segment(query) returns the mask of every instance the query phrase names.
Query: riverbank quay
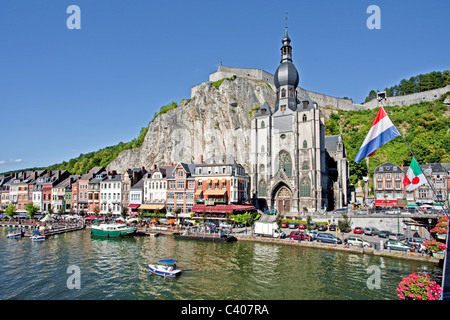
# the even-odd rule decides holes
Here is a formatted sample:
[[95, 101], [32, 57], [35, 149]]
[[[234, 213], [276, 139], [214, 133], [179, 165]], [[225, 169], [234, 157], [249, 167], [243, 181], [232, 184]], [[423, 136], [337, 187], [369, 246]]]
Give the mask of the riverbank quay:
[[23, 231], [23, 236], [30, 237], [34, 235], [33, 231], [39, 231], [46, 236], [48, 236], [70, 232], [75, 231], [81, 230], [85, 228], [85, 224], [80, 222], [76, 223], [68, 223], [60, 222], [48, 224], [48, 223], [45, 224], [33, 222], [28, 222], [6, 221], [0, 221], [0, 227], [15, 228], [21, 228]]
[[306, 241], [302, 241], [287, 239], [282, 239], [265, 237], [246, 235], [239, 235], [235, 234], [234, 236], [240, 241], [246, 241], [277, 244], [322, 249], [362, 254], [370, 254], [375, 256], [396, 258], [419, 261], [423, 261], [432, 263], [439, 264], [440, 260], [420, 253], [415, 253], [413, 252], [409, 253], [392, 250], [379, 250], [371, 248], [361, 248], [353, 246], [330, 244]]

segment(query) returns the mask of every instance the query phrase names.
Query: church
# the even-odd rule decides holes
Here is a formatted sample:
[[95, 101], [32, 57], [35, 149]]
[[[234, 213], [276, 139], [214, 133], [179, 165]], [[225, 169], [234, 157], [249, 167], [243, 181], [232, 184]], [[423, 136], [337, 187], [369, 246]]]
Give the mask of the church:
[[292, 51], [291, 42], [286, 27], [281, 49], [281, 62], [274, 76], [274, 83], [276, 87], [276, 99], [275, 106], [270, 106], [266, 101], [260, 108], [252, 121], [250, 157], [251, 166], [250, 175], [252, 203], [262, 210], [267, 209], [275, 209], [284, 216], [295, 217], [311, 213], [328, 211], [344, 207], [348, 202], [348, 165], [345, 148], [340, 135], [325, 136], [324, 118], [316, 102], [312, 101], [308, 93], [298, 88], [299, 80], [299, 74], [292, 60]]

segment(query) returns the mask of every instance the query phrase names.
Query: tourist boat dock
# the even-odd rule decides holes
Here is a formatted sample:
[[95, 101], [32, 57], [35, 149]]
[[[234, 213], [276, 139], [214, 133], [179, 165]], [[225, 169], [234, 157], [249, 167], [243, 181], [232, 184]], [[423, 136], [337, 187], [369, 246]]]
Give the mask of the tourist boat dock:
[[11, 222], [1, 222], [0, 226], [4, 227], [8, 227], [21, 228], [23, 237], [30, 237], [34, 236], [33, 231], [38, 230], [46, 236], [49, 236], [74, 231], [82, 230], [86, 226], [80, 223], [76, 224], [56, 224], [44, 226], [39, 226], [38, 229], [36, 224], [23, 223]]

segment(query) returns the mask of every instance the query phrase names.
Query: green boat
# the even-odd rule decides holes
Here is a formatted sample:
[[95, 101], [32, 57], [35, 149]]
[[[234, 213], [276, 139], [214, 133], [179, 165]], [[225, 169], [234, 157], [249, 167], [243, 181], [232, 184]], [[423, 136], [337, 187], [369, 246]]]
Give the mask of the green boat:
[[136, 232], [137, 227], [130, 227], [125, 224], [117, 224], [115, 223], [111, 224], [103, 223], [98, 226], [92, 226], [91, 229], [91, 235], [110, 238], [111, 237], [120, 237], [133, 236]]

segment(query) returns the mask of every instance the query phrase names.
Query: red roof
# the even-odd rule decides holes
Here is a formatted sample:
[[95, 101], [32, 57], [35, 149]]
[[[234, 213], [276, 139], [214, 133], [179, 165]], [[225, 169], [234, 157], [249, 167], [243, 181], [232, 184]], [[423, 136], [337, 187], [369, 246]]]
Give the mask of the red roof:
[[239, 212], [242, 211], [248, 211], [255, 210], [255, 206], [245, 205], [217, 205], [211, 206], [200, 204], [195, 204], [192, 209], [192, 212], [195, 212], [200, 213], [204, 211], [207, 213], [233, 213], [237, 211]]
[[128, 208], [134, 209], [137, 209], [140, 205], [141, 204], [130, 204], [129, 203]]

